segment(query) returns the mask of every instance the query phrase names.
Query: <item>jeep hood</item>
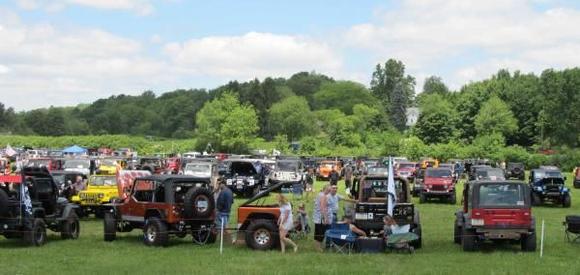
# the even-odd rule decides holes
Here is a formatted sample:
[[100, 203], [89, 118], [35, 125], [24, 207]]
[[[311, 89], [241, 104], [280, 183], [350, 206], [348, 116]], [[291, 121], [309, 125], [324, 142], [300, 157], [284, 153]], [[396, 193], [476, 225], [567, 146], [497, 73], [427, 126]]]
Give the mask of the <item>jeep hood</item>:
[[451, 178], [438, 178], [426, 177], [424, 178], [424, 182], [425, 184], [434, 185], [448, 185], [453, 183], [453, 179]]

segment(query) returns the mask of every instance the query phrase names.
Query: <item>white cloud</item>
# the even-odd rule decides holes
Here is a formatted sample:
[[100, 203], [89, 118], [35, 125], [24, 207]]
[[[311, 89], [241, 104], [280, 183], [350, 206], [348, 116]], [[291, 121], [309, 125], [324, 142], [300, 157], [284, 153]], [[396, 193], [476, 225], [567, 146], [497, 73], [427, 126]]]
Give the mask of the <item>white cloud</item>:
[[169, 43], [165, 45], [164, 53], [183, 71], [189, 73], [225, 77], [246, 79], [269, 76], [288, 76], [298, 71], [307, 70], [315, 70], [321, 73], [338, 71], [342, 66], [340, 56], [332, 50], [330, 46], [307, 38], [287, 35], [281, 35], [266, 33], [250, 32], [240, 36], [226, 36], [206, 37], [199, 39], [194, 39], [181, 43]]
[[577, 53], [580, 47], [580, 11], [571, 9], [555, 7], [547, 10], [536, 9], [533, 5], [535, 1], [516, 0], [510, 1], [497, 0], [479, 1], [451, 0], [408, 0], [401, 3], [400, 7], [386, 12], [377, 13], [373, 22], [353, 26], [345, 33], [345, 40], [349, 46], [370, 51], [374, 56], [375, 62], [382, 62], [388, 58], [401, 59], [412, 74], [423, 73], [441, 75], [442, 63], [457, 60], [459, 64], [454, 73], [442, 76], [455, 88], [469, 81], [485, 78], [505, 66], [510, 69], [529, 70], [538, 72], [542, 69], [552, 67], [559, 68], [578, 65], [579, 58]]
[[19, 7], [26, 9], [37, 9], [41, 8], [50, 11], [58, 11], [70, 5], [75, 5], [106, 10], [126, 10], [134, 12], [140, 15], [148, 15], [154, 12], [154, 8], [150, 0], [16, 0]]

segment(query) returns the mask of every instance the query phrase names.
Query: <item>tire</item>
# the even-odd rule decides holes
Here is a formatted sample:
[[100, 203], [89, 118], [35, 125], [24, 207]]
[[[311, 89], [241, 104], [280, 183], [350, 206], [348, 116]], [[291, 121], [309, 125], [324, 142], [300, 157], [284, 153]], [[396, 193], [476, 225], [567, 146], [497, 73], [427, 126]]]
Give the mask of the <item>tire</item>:
[[412, 229], [411, 232], [416, 234], [419, 238], [415, 241], [413, 241], [409, 244], [416, 249], [420, 249], [422, 246], [422, 229], [420, 224], [418, 224], [418, 226]]
[[536, 249], [536, 235], [534, 230], [531, 234], [527, 235], [522, 235], [520, 240], [521, 242], [521, 247], [522, 251], [531, 252], [535, 251]]
[[64, 239], [70, 239], [74, 240], [78, 239], [78, 238], [80, 234], [80, 224], [78, 216], [73, 212], [71, 212], [67, 218], [63, 223], [62, 225], [61, 238]]
[[200, 218], [209, 218], [214, 211], [215, 207], [215, 201], [213, 198], [212, 192], [207, 188], [199, 187], [196, 187], [189, 189], [185, 196], [184, 205], [184, 214], [187, 219]]
[[461, 240], [463, 251], [469, 252], [477, 250], [477, 244], [476, 240], [475, 231], [473, 230], [469, 230], [464, 228], [462, 231], [462, 235]]
[[0, 217], [7, 217], [9, 213], [8, 212], [8, 208], [9, 198], [5, 191], [2, 189], [0, 189]]
[[201, 245], [215, 243], [217, 236], [217, 232], [208, 226], [207, 228], [198, 228], [196, 229], [192, 232], [192, 236], [193, 242]]
[[248, 227], [246, 231], [245, 240], [247, 245], [251, 248], [257, 250], [269, 250], [275, 247], [279, 242], [278, 230], [273, 221], [269, 220], [256, 220], [251, 223]]
[[103, 223], [104, 225], [104, 241], [110, 242], [115, 240], [116, 239], [116, 235], [117, 227], [116, 220], [113, 214], [114, 213], [106, 212], [104, 215]]
[[147, 219], [147, 220], [143, 230], [144, 240], [145, 245], [150, 246], [165, 246], [168, 244], [169, 238], [167, 225], [157, 217], [151, 217]]
[[541, 199], [538, 194], [537, 194], [534, 192], [532, 192], [531, 197], [531, 201], [533, 206], [536, 206], [541, 205]]
[[46, 241], [46, 227], [45, 223], [42, 219], [38, 218], [35, 218], [32, 222], [31, 228], [24, 233], [24, 242], [32, 246], [43, 246]]
[[570, 194], [565, 194], [563, 200], [562, 199], [562, 204], [564, 208], [570, 208], [571, 206], [571, 198]]
[[461, 234], [462, 228], [459, 226], [457, 221], [455, 221], [454, 228], [454, 243], [457, 244], [461, 244], [462, 240], [462, 236]]
[[450, 204], [455, 205], [456, 203], [456, 194], [454, 193], [449, 197], [448, 201]]
[[419, 195], [419, 202], [421, 203], [425, 203], [427, 199], [426, 198], [425, 194], [421, 193]]

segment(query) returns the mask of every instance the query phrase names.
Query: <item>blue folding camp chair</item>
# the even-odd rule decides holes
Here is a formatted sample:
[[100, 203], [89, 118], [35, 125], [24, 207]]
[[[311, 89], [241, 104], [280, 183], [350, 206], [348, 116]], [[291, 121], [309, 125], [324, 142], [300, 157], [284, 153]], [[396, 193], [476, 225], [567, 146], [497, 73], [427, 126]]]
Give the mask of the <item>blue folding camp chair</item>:
[[349, 224], [334, 223], [325, 233], [325, 242], [327, 250], [339, 253], [349, 254], [353, 251], [356, 241], [357, 237], [350, 229]]

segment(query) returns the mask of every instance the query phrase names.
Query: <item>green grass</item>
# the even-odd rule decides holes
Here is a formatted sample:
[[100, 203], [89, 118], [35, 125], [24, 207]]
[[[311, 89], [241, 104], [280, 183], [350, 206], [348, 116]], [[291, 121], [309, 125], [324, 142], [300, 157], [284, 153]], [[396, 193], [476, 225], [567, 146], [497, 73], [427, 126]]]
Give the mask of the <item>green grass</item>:
[[[278, 251], [259, 252], [240, 246], [225, 245], [223, 255], [219, 254], [219, 243], [203, 246], [193, 244], [190, 237], [183, 239], [173, 238], [167, 248], [152, 248], [143, 246], [139, 229], [129, 233], [120, 233], [116, 241], [109, 243], [103, 242], [102, 221], [91, 219], [82, 221], [81, 239], [74, 241], [62, 241], [56, 233], [49, 233], [50, 239], [45, 246], [36, 248], [26, 247], [20, 241], [0, 239], [0, 274], [172, 274], [311, 274], [321, 273], [342, 274], [466, 274], [576, 274], [580, 268], [577, 255], [580, 250], [580, 244], [570, 244], [565, 241], [562, 223], [565, 215], [580, 213], [580, 192], [573, 190], [572, 208], [566, 209], [550, 206], [534, 207], [533, 212], [537, 220], [538, 233], [543, 218], [546, 226], [544, 257], [539, 258], [539, 237], [537, 253], [522, 253], [517, 245], [485, 246], [481, 252], [465, 253], [452, 240], [454, 213], [460, 206], [440, 203], [419, 204], [415, 202], [421, 213], [424, 243], [422, 248], [413, 255], [401, 254], [362, 254], [344, 255], [315, 252], [312, 239], [298, 241], [300, 252], [283, 254]], [[231, 227], [235, 226], [235, 211], [232, 211]], [[306, 204], [312, 210], [312, 199]], [[237, 206], [245, 199], [236, 199]], [[567, 184], [571, 188], [571, 174]], [[316, 184], [317, 191], [323, 183]]]

